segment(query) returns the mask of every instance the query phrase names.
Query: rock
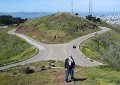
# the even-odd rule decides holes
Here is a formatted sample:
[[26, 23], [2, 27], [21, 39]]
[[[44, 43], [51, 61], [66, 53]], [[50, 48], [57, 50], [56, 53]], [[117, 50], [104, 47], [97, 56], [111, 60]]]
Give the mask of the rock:
[[20, 73], [21, 71], [21, 73], [30, 74], [35, 72], [35, 68], [34, 70], [35, 67], [26, 67], [22, 69], [21, 69]]
[[43, 71], [48, 69], [43, 65], [41, 66], [36, 70], [39, 71]]

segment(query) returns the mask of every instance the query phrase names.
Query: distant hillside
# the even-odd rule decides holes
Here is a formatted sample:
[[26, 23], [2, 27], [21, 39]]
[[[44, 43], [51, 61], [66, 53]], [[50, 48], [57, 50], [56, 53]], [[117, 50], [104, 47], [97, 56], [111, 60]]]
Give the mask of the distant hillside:
[[0, 15], [10, 15], [14, 17], [29, 18], [36, 18], [36, 17], [49, 15], [51, 13], [46, 13], [42, 12], [44, 13], [38, 12], [13, 12], [9, 13], [5, 12], [0, 12]]
[[71, 41], [71, 40], [89, 33], [99, 30], [97, 25], [92, 22], [87, 20], [88, 19], [84, 19], [78, 16], [65, 13], [56, 13], [58, 14], [47, 15], [49, 16], [40, 17], [35, 19], [29, 20], [22, 24], [17, 28], [17, 31], [30, 36], [36, 39], [41, 42], [46, 43], [64, 43], [70, 41]]

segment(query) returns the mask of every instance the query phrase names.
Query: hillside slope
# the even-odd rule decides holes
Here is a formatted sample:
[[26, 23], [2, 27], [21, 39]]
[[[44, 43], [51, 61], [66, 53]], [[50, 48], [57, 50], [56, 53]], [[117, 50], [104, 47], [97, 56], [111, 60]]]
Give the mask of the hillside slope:
[[35, 47], [30, 45], [27, 43], [22, 39], [13, 35], [11, 35], [7, 33], [8, 29], [0, 29], [0, 66], [10, 63], [15, 62], [21, 61], [29, 58], [36, 54], [38, 51]]
[[90, 39], [85, 41], [85, 42], [81, 44], [81, 48], [80, 46], [82, 52], [87, 56], [93, 59], [94, 59], [105, 62], [105, 63], [110, 64], [108, 65], [116, 69], [119, 69], [120, 67], [119, 62], [120, 64], [120, 51], [119, 53], [120, 49], [120, 26], [113, 26], [109, 25], [107, 26], [111, 27], [112, 30], [109, 32], [102, 34]]
[[[72, 82], [66, 83], [64, 81], [65, 74], [65, 70], [64, 68], [52, 69], [47, 69], [43, 71], [40, 70], [41, 65], [42, 66], [46, 66], [46, 68], [51, 61], [41, 61], [37, 62], [21, 66], [19, 66], [5, 70], [5, 71], [0, 72], [0, 85], [120, 85], [120, 72], [118, 71], [116, 71], [110, 68], [106, 68], [101, 66], [97, 67], [76, 67], [75, 71], [74, 72], [75, 78], [76, 80], [75, 84], [71, 83]], [[65, 63], [58, 61], [56, 63], [55, 61], [55, 66], [58, 67], [63, 67]], [[27, 70], [28, 67], [32, 68], [30, 69]], [[29, 74], [26, 74], [27, 73]]]
[[19, 32], [27, 35], [30, 36], [35, 39], [41, 42], [46, 43], [64, 43], [70, 41], [71, 41], [71, 40], [89, 33], [99, 30], [97, 25], [94, 24], [94, 23], [82, 18], [78, 16], [65, 13], [56, 13], [58, 14], [54, 14], [38, 18], [26, 21], [26, 22], [22, 24], [17, 28], [17, 32]]

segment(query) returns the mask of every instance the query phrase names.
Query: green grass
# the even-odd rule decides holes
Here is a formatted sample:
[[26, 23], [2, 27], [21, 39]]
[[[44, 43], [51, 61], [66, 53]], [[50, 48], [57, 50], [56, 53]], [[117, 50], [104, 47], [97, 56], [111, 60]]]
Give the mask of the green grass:
[[120, 85], [120, 79], [119, 81], [120, 75], [119, 77], [120, 73], [119, 71], [116, 71], [112, 69], [113, 68], [104, 67], [84, 67], [79, 69], [81, 70], [77, 73], [76, 74], [75, 76], [79, 78], [87, 78], [87, 80], [85, 81], [77, 82], [78, 85], [80, 84], [83, 85]]
[[[20, 70], [23, 69], [23, 68], [28, 66], [35, 67], [35, 69], [36, 69], [43, 65], [47, 66], [51, 61], [51, 60], [49, 61], [42, 61], [22, 66], [19, 66], [5, 70], [2, 72], [0, 72], [0, 85], [15, 85], [19, 84], [26, 85], [64, 85], [65, 68], [64, 70], [64, 68], [58, 69], [50, 69], [43, 71], [37, 71], [31, 74], [28, 74], [20, 73]], [[75, 78], [80, 78], [80, 79], [84, 78], [88, 78], [86, 80], [82, 81], [76, 81], [76, 84], [79, 85], [120, 85], [120, 72], [108, 67], [102, 66], [98, 66], [100, 67], [77, 67], [75, 71]], [[58, 67], [63, 67], [64, 65], [64, 63], [60, 61], [58, 61], [54, 64]], [[68, 83], [71, 85], [73, 84]]]
[[38, 18], [26, 21], [25, 23], [21, 24], [18, 28], [18, 32], [25, 34], [32, 37], [33, 38], [41, 42], [46, 43], [63, 43], [68, 42], [74, 39], [89, 33], [94, 32], [100, 30], [93, 22], [89, 21], [86, 19], [84, 19], [78, 16], [64, 13], [56, 13], [58, 14], [54, 14]]
[[119, 69], [120, 67], [119, 65], [120, 61], [120, 51], [119, 53], [120, 49], [120, 27], [116, 26], [116, 27], [114, 26], [110, 28], [112, 29], [112, 30], [106, 33], [104, 33], [88, 40], [87, 40], [80, 45], [80, 49], [86, 56], [96, 60], [101, 61], [108, 64], [114, 68], [115, 68]]
[[24, 40], [16, 36], [8, 34], [7, 31], [10, 30], [9, 28], [7, 29], [0, 29], [0, 66], [15, 62], [18, 62], [29, 58], [36, 54], [38, 51], [35, 47], [30, 45]]
[[[31, 66], [36, 68], [36, 69], [43, 65], [46, 66], [47, 66], [52, 62], [54, 61], [52, 60], [48, 60], [50, 61], [42, 61], [29, 64], [22, 66], [18, 66], [11, 68], [8, 69], [3, 71], [4, 72], [0, 72], [0, 85], [8, 85], [6, 84], [12, 85], [21, 84], [25, 85], [27, 84], [34, 85], [38, 84], [36, 85], [50, 85], [50, 80], [51, 82], [54, 78], [52, 74], [50, 73], [55, 70], [48, 70], [40, 72], [36, 72], [32, 74], [28, 74], [30, 75], [20, 73], [20, 69], [21, 70], [26, 67]], [[60, 61], [56, 61], [55, 63], [56, 67], [63, 67], [64, 65], [64, 63]], [[14, 73], [17, 73], [15, 76]]]

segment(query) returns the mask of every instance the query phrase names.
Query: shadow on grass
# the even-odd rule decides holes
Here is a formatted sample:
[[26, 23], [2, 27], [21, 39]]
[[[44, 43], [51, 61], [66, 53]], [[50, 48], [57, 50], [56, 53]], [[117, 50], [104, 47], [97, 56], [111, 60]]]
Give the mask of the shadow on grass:
[[75, 81], [84, 81], [88, 79], [86, 78], [75, 78], [74, 82]]
[[[88, 79], [86, 78], [75, 78], [74, 80], [75, 82], [80, 81], [84, 81]], [[70, 80], [69, 80], [68, 83], [72, 81]]]

